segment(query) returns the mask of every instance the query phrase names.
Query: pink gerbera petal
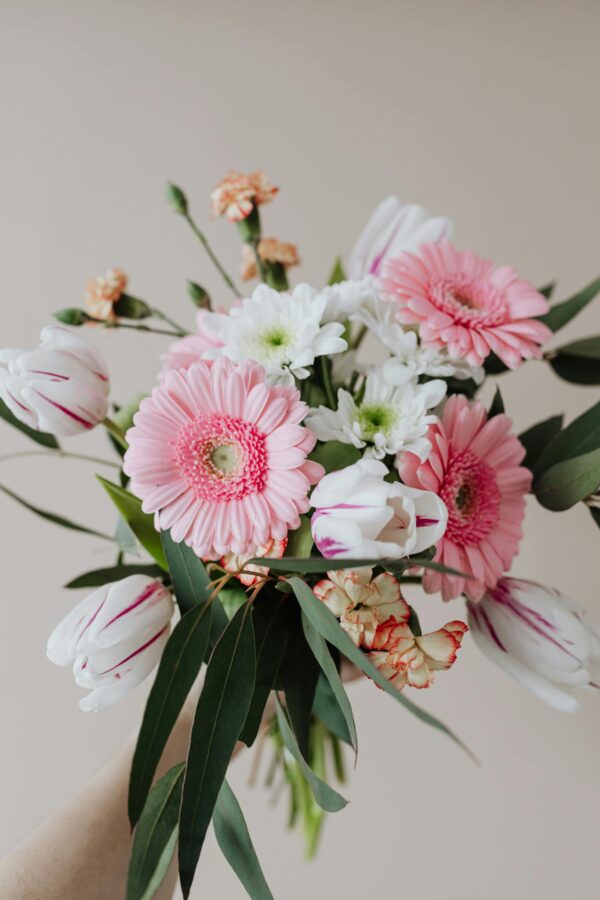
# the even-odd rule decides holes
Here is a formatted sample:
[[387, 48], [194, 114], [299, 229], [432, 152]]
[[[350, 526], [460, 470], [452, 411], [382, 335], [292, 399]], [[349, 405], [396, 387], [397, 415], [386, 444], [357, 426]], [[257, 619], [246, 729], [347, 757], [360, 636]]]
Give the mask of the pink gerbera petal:
[[452, 396], [447, 402], [440, 422], [431, 426], [428, 434], [432, 447], [429, 459], [423, 464], [412, 454], [404, 453], [399, 469], [403, 482], [412, 487], [432, 490], [443, 499], [448, 509], [448, 524], [444, 536], [438, 545], [435, 559], [472, 577], [466, 578], [431, 572], [424, 573], [424, 587], [429, 592], [441, 592], [445, 600], [451, 599], [464, 592], [472, 599], [479, 599], [488, 588], [494, 587], [498, 579], [509, 567], [518, 549], [525, 510], [525, 496], [531, 484], [531, 472], [519, 464], [524, 455], [524, 450], [517, 437], [510, 433], [511, 422], [503, 413], [489, 420], [482, 404], [478, 402], [469, 403], [463, 396]]
[[252, 362], [236, 364], [224, 356], [214, 362], [198, 361], [185, 370], [170, 371], [142, 404], [127, 435], [129, 446], [123, 467], [132, 480], [132, 489], [143, 502], [144, 511], [154, 514], [158, 527], [171, 529], [173, 540], [187, 542], [200, 556], [215, 559], [229, 552], [253, 555], [257, 546], [270, 538], [285, 539], [288, 529], [299, 527], [299, 511], [306, 511], [308, 489], [323, 475], [323, 469], [305, 458], [314, 445], [314, 435], [299, 424], [308, 409], [300, 400], [298, 390], [289, 386], [268, 386], [263, 368]]

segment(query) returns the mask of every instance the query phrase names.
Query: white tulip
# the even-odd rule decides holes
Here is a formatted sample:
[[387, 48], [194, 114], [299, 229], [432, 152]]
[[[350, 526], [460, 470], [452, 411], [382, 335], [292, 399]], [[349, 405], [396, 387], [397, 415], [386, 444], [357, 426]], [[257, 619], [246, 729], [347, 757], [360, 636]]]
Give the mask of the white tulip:
[[396, 257], [403, 251], [417, 253], [422, 244], [441, 240], [450, 237], [453, 225], [449, 219], [442, 217], [433, 217], [422, 207], [416, 204], [401, 204], [397, 197], [391, 195], [377, 207], [360, 236], [350, 256], [348, 267], [348, 278], [355, 280], [368, 276], [381, 274], [381, 266], [385, 259]]
[[64, 328], [50, 325], [41, 331], [39, 348], [31, 351], [10, 348], [0, 350], [0, 397], [18, 419], [31, 428], [61, 436], [70, 436], [93, 428], [105, 418], [108, 410], [109, 378], [104, 360], [95, 348], [86, 341]]
[[48, 639], [47, 654], [50, 660], [60, 666], [72, 665], [77, 684], [92, 691], [79, 702], [83, 711], [96, 711], [115, 703], [145, 679], [157, 664], [169, 635], [174, 606], [170, 592], [161, 582], [148, 576], [138, 574], [103, 586], [82, 600], [57, 626]]
[[469, 603], [469, 622], [475, 642], [488, 657], [539, 698], [560, 711], [573, 712], [579, 706], [573, 690], [579, 687], [599, 687], [592, 671], [600, 659], [600, 632], [593, 629], [573, 602], [553, 589], [525, 580], [505, 578], [478, 603]]
[[390, 473], [382, 462], [372, 459], [364, 459], [346, 468], [323, 477], [313, 492], [310, 501], [316, 511], [312, 517], [312, 533], [316, 546], [325, 558], [348, 558], [363, 559], [398, 558], [421, 552], [439, 541], [445, 532], [447, 520], [447, 510], [442, 500], [431, 492], [411, 488], [399, 482], [388, 482], [383, 479]]

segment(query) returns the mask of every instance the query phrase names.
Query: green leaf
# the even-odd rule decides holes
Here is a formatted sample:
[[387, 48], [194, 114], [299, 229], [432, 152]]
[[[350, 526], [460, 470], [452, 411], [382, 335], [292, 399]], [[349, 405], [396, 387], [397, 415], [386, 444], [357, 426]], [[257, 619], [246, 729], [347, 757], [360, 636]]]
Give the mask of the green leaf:
[[335, 260], [334, 265], [328, 279], [328, 285], [333, 285], [346, 280], [347, 278], [343, 263], [341, 258], [339, 255]]
[[272, 572], [294, 572], [304, 574], [321, 574], [326, 572], [364, 567], [380, 567], [393, 573], [400, 573], [410, 567], [417, 567], [449, 574], [459, 575], [463, 577], [470, 577], [468, 573], [463, 573], [452, 568], [423, 557], [406, 557], [395, 559], [352, 558], [328, 559], [321, 557], [300, 558], [284, 557], [280, 559], [254, 558], [250, 562], [261, 566], [268, 565]]
[[179, 857], [180, 879], [184, 898], [188, 897], [196, 868], [212, 813], [236, 743], [248, 714], [255, 682], [255, 651], [251, 607], [249, 602], [239, 611], [223, 633], [215, 648], [207, 668], [204, 686], [197, 707], [192, 730], [184, 785], [180, 820]]
[[286, 703], [293, 729], [300, 749], [305, 758], [309, 759], [309, 742], [312, 710], [316, 686], [320, 672], [319, 666], [306, 640], [302, 627], [300, 611], [295, 603], [287, 603], [286, 611], [287, 649], [280, 668], [280, 678], [286, 698]]
[[600, 448], [581, 455], [564, 460], [545, 470], [541, 476], [535, 481], [534, 492], [539, 502], [546, 508], [553, 511], [562, 511], [568, 509], [578, 502], [585, 499], [595, 492], [600, 485]]
[[313, 706], [313, 715], [320, 719], [326, 727], [329, 732], [338, 737], [347, 744], [351, 744], [351, 739], [347, 724], [342, 713], [328, 681], [321, 672], [317, 685]]
[[600, 508], [596, 506], [590, 506], [589, 509], [593, 519], [597, 526], [600, 527]]
[[560, 432], [563, 421], [563, 415], [556, 415], [534, 425], [519, 435], [519, 439], [527, 452], [522, 464], [532, 472], [539, 458], [553, 438]]
[[293, 531], [288, 532], [288, 541], [284, 556], [289, 557], [297, 557], [302, 558], [309, 557], [313, 546], [313, 542], [310, 519], [306, 516], [300, 516], [301, 525]]
[[105, 584], [120, 580], [134, 574], [141, 574], [156, 578], [160, 578], [164, 576], [164, 571], [158, 566], [151, 564], [122, 564], [114, 566], [90, 571], [75, 578], [64, 586], [68, 589], [75, 589], [101, 586]]
[[1, 398], [0, 401], [0, 417], [9, 424], [37, 443], [43, 446], [54, 450], [59, 449], [59, 445], [54, 435], [33, 429], [22, 422], [15, 416]]
[[127, 900], [151, 900], [167, 872], [175, 849], [178, 833], [178, 817], [185, 765], [181, 763], [172, 768], [162, 777], [151, 791], [134, 834], [127, 884]]
[[344, 718], [350, 737], [350, 742], [356, 754], [358, 751], [358, 743], [356, 729], [351, 705], [346, 693], [339, 674], [326, 642], [307, 616], [303, 612], [302, 621], [304, 633], [308, 644], [320, 666], [329, 684]]
[[52, 523], [68, 529], [91, 535], [114, 543], [114, 539], [111, 536], [79, 524], [56, 514], [33, 505], [6, 487], [0, 484], [0, 491], [31, 512]]
[[536, 479], [542, 473], [558, 462], [584, 454], [600, 447], [600, 401], [572, 422], [552, 439], [540, 456], [535, 466]]
[[263, 601], [255, 602], [253, 612], [253, 620], [256, 649], [256, 672], [255, 685], [249, 711], [239, 739], [249, 747], [254, 743], [260, 727], [264, 710], [270, 693], [274, 686], [286, 650], [287, 636], [285, 617], [285, 606], [283, 597], [268, 594]]
[[330, 441], [323, 444], [318, 444], [309, 456], [310, 459], [323, 465], [327, 473], [342, 469], [358, 461], [362, 456], [362, 452], [352, 445], [337, 441]]
[[135, 320], [144, 319], [153, 315], [152, 310], [145, 301], [125, 293], [122, 293], [120, 298], [114, 305], [114, 311], [119, 318], [123, 318]]
[[595, 385], [600, 384], [600, 335], [573, 342], [558, 348], [548, 357], [548, 361], [556, 374], [564, 380], [573, 383], [587, 385]]
[[278, 698], [276, 698], [276, 711], [278, 726], [287, 749], [295, 759], [311, 789], [318, 805], [323, 809], [329, 812], [338, 812], [347, 805], [347, 801], [341, 795], [322, 780], [312, 771], [301, 752], [293, 732], [290, 726], [289, 719]]
[[563, 327], [588, 305], [600, 291], [600, 277], [593, 281], [577, 294], [566, 300], [551, 307], [550, 311], [538, 319], [548, 326], [554, 333]]
[[502, 396], [500, 390], [498, 386], [496, 386], [494, 397], [488, 413], [488, 418], [492, 418], [496, 416], [505, 412], [505, 408]]
[[143, 512], [141, 501], [127, 490], [107, 480], [100, 476], [96, 476], [105, 490], [142, 545], [163, 569], [167, 569], [167, 563], [160, 539], [160, 535], [155, 529], [153, 516]]
[[508, 371], [508, 367], [493, 353], [490, 353], [486, 359], [485, 359], [483, 367], [486, 375], [498, 375]]
[[469, 753], [465, 746], [448, 727], [433, 716], [413, 703], [392, 685], [369, 660], [368, 655], [357, 647], [340, 626], [336, 618], [324, 604], [316, 597], [311, 589], [300, 578], [292, 577], [290, 581], [303, 612], [326, 641], [337, 648], [344, 656], [356, 665], [382, 689], [422, 721], [443, 732]]
[[550, 300], [553, 294], [556, 287], [556, 281], [552, 281], [547, 284], [543, 287], [539, 289], [539, 293], [541, 293], [546, 299]]
[[119, 515], [115, 532], [115, 539], [119, 547], [120, 551], [124, 554], [139, 556], [138, 546], [135, 535], [129, 525], [121, 515]]
[[148, 698], [133, 758], [129, 787], [128, 809], [131, 825], [135, 825], [141, 813], [157, 767], [169, 736], [201, 667], [208, 644], [211, 624], [211, 605], [205, 604], [189, 610], [177, 624], [164, 649], [153, 685]]
[[221, 590], [218, 595], [219, 600], [228, 620], [231, 620], [239, 609], [249, 599], [244, 588], [236, 578], [233, 582], [229, 582], [228, 586]]
[[227, 781], [225, 780], [218, 795], [213, 817], [213, 826], [220, 849], [236, 874], [251, 900], [273, 900], [273, 896], [267, 884], [251, 840], [241, 808]]

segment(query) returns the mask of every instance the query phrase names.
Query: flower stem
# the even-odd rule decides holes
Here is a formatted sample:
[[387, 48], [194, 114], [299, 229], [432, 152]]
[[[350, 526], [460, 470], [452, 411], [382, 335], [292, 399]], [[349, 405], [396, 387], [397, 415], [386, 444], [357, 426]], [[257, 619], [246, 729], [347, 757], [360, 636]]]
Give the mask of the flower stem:
[[152, 307], [152, 312], [153, 316], [160, 319], [166, 323], [174, 328], [181, 337], [187, 336], [191, 332], [189, 332], [183, 328], [171, 318], [164, 313], [160, 309]]
[[349, 341], [349, 349], [358, 349], [368, 330], [366, 325], [362, 325], [358, 332], [353, 340]]
[[155, 328], [146, 325], [125, 323], [121, 321], [107, 321], [89, 317], [88, 321], [91, 321], [106, 328], [120, 328], [170, 336], [178, 338], [187, 333], [180, 330], [170, 330]]
[[207, 254], [227, 285], [234, 294], [237, 300], [241, 295], [233, 281], [224, 268], [210, 246], [205, 236], [188, 212], [183, 215], [190, 227], [203, 246]]
[[123, 429], [118, 426], [113, 420], [107, 417], [102, 421], [109, 434], [126, 450], [128, 446]]
[[336, 409], [336, 403], [335, 394], [331, 378], [331, 371], [330, 362], [328, 358], [324, 356], [319, 356], [319, 368], [323, 389], [324, 389], [328, 404], [331, 409]]
[[86, 461], [119, 469], [122, 468], [118, 463], [93, 456], [82, 454], [69, 452], [62, 450], [55, 450], [49, 449], [36, 451], [37, 450], [10, 453], [6, 455], [0, 456], [0, 461], [6, 461], [24, 457], [41, 456], [70, 459]]

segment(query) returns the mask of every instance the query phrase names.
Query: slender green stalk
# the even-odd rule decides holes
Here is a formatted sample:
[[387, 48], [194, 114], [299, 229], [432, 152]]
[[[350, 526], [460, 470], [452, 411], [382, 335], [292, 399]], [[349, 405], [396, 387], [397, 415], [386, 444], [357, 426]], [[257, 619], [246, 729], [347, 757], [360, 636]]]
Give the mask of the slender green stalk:
[[109, 434], [126, 450], [128, 446], [123, 429], [118, 426], [117, 423], [108, 417], [107, 417], [102, 421]]
[[178, 338], [187, 333], [180, 330], [170, 330], [155, 328], [147, 325], [126, 323], [119, 321], [111, 321], [101, 320], [89, 317], [88, 321], [91, 321], [104, 327], [113, 329], [118, 328], [126, 329], [169, 336]]
[[160, 319], [166, 323], [174, 328], [178, 333], [182, 337], [186, 336], [191, 332], [189, 332], [183, 328], [176, 322], [159, 309], [152, 307], [152, 312], [153, 316]]
[[358, 332], [353, 340], [349, 341], [349, 348], [354, 350], [358, 349], [368, 330], [366, 325], [362, 325]]
[[325, 356], [318, 357], [319, 363], [319, 368], [323, 389], [324, 389], [328, 404], [331, 409], [336, 409], [336, 403], [335, 394], [331, 378], [331, 369], [329, 359]]
[[241, 294], [232, 279], [226, 271], [210, 246], [205, 236], [195, 222], [187, 210], [183, 215], [192, 230], [203, 246], [207, 254], [225, 282], [237, 299]]
[[59, 450], [37, 450], [10, 453], [6, 455], [0, 456], [0, 462], [19, 458], [35, 456], [41, 456], [57, 458], [72, 459], [91, 462], [95, 464], [104, 465], [118, 469], [122, 468], [118, 463], [93, 456]]

